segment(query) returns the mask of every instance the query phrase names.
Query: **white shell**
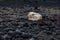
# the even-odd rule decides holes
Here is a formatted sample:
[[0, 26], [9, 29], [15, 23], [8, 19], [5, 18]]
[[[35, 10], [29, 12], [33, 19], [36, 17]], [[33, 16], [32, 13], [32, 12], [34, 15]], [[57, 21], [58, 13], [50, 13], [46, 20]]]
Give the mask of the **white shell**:
[[38, 13], [34, 12], [29, 12], [28, 15], [28, 20], [37, 21], [42, 19], [42, 15]]

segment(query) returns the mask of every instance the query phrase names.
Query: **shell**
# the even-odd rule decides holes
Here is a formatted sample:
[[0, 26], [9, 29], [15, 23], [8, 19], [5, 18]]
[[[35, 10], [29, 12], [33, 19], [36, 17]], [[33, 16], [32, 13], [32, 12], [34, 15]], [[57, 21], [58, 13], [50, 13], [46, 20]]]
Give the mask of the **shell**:
[[28, 20], [37, 21], [42, 19], [42, 15], [38, 13], [34, 12], [29, 12], [28, 15]]

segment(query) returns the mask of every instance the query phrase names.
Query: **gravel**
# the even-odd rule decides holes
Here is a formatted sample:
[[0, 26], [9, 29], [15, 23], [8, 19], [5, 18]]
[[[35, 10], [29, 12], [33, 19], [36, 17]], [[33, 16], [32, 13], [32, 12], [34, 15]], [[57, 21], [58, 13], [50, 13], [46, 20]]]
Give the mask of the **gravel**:
[[[21, 6], [23, 7], [18, 7], [14, 8], [10, 7], [1, 7], [0, 12], [0, 40], [60, 40], [60, 14], [59, 13], [51, 12], [47, 11], [46, 13], [46, 9], [44, 13], [43, 9], [41, 12], [41, 9], [35, 9], [35, 7], [31, 7], [27, 6], [29, 7], [23, 6], [25, 7]], [[31, 21], [27, 19], [27, 15], [30, 11], [37, 12], [41, 14], [42, 14], [43, 19], [40, 21]], [[39, 8], [38, 6], [37, 8]], [[53, 9], [55, 10], [57, 9]], [[28, 8], [30, 9], [27, 9]], [[57, 12], [58, 11], [56, 11], [56, 12]], [[59, 10], [59, 12], [60, 12], [60, 11]]]

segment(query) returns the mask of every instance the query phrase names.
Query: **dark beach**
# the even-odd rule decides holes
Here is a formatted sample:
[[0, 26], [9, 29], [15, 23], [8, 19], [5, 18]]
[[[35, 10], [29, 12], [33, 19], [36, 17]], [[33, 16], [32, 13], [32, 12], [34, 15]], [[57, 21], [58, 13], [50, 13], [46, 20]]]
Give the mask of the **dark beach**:
[[[1, 1], [0, 4], [0, 40], [60, 40], [60, 2], [59, 1], [57, 2], [40, 2], [34, 1], [36, 2], [32, 1], [33, 2], [29, 1], [24, 2], [10, 1]], [[31, 13], [31, 11], [39, 13], [43, 16], [43, 19], [40, 21], [31, 21], [27, 19], [27, 15], [30, 11]]]

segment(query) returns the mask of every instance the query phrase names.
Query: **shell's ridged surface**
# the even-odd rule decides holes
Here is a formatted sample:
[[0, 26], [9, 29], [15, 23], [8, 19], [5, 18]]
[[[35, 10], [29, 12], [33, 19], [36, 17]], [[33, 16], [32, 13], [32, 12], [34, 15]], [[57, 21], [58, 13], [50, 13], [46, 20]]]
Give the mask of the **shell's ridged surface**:
[[42, 15], [38, 13], [34, 12], [29, 12], [27, 16], [28, 18], [28, 20], [35, 21], [37, 21], [42, 19]]

